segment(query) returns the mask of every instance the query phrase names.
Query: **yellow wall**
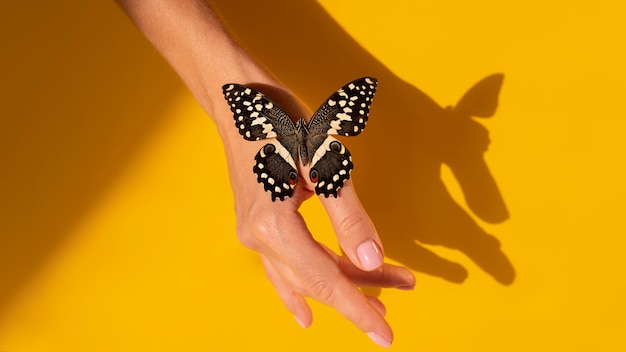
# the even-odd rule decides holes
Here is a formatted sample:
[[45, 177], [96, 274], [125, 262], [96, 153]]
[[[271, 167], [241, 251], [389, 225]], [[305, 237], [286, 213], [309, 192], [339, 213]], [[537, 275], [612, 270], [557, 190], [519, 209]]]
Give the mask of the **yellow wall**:
[[[344, 82], [362, 75], [374, 75], [381, 81], [366, 133], [346, 141], [355, 157], [355, 184], [383, 238], [389, 261], [401, 262], [416, 271], [416, 291], [381, 290], [396, 337], [395, 351], [624, 351], [626, 305], [624, 201], [626, 197], [624, 156], [626, 124], [625, 8], [616, 1], [397, 1], [274, 1], [250, 7], [248, 2], [223, 0], [218, 5], [242, 41], [313, 107]], [[303, 331], [282, 306], [264, 275], [256, 255], [237, 244], [224, 156], [214, 127], [174, 74], [112, 2], [72, 1], [58, 2], [7, 2], [0, 13], [0, 331], [0, 351], [252, 351], [376, 350], [380, 349], [331, 309], [313, 303], [315, 324]], [[441, 107], [455, 105], [472, 86], [493, 73], [505, 74], [498, 106], [492, 118], [458, 117]], [[331, 228], [317, 200], [311, 200], [303, 210], [314, 234], [336, 249]], [[497, 96], [497, 83], [478, 86], [471, 95], [487, 101]]]

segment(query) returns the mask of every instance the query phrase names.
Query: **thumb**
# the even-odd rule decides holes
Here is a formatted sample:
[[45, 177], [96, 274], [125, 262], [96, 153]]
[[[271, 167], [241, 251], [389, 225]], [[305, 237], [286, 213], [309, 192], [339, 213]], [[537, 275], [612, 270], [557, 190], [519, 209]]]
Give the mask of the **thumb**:
[[374, 225], [362, 205], [357, 195], [352, 182], [348, 180], [338, 193], [337, 198], [329, 197], [330, 198], [320, 197], [321, 202], [325, 208], [337, 236], [340, 245], [342, 249], [355, 266], [367, 271], [372, 271], [382, 266], [384, 257], [383, 250], [379, 237]]

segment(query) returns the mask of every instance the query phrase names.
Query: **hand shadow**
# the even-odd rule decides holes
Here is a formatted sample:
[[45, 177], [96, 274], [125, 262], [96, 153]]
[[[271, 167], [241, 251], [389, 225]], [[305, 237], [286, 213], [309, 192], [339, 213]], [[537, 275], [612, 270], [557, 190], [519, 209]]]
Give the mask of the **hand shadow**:
[[361, 76], [370, 75], [380, 79], [367, 130], [360, 137], [344, 140], [351, 151], [355, 162], [353, 178], [363, 203], [379, 230], [387, 256], [417, 271], [458, 283], [463, 282], [468, 276], [467, 270], [459, 264], [443, 258], [420, 244], [443, 246], [461, 251], [498, 282], [507, 285], [515, 280], [515, 271], [496, 238], [486, 232], [453, 200], [442, 181], [440, 173], [442, 164], [448, 165], [461, 186], [468, 206], [476, 216], [487, 222], [498, 223], [508, 219], [508, 212], [495, 182], [483, 158], [489, 142], [487, 129], [471, 117], [488, 117], [494, 114], [503, 77], [499, 74], [488, 76], [470, 89], [454, 108], [443, 109], [424, 93], [398, 77], [362, 47], [315, 1], [276, 0], [263, 2], [262, 6], [251, 7], [249, 2], [241, 0], [217, 0], [215, 5], [239, 40], [291, 89], [314, 109], [341, 85]]

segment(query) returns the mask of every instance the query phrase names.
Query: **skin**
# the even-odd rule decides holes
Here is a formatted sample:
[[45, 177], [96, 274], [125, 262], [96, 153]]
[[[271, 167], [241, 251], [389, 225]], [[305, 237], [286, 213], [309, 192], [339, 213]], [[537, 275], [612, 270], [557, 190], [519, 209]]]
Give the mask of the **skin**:
[[[336, 198], [320, 198], [333, 225], [339, 243], [346, 256], [339, 256], [314, 239], [298, 209], [302, 203], [313, 195], [314, 185], [305, 177], [299, 177], [293, 197], [285, 201], [272, 202], [270, 197], [256, 181], [256, 176], [251, 172], [250, 163], [264, 142], [250, 142], [243, 139], [234, 127], [232, 114], [224, 100], [221, 88], [223, 84], [233, 82], [248, 85], [261, 90], [291, 116], [311, 116], [311, 110], [305, 106], [260, 63], [233, 40], [210, 5], [198, 0], [116, 0], [120, 6], [184, 81], [198, 102], [213, 120], [223, 142], [228, 163], [230, 181], [234, 196], [238, 238], [243, 245], [259, 253], [267, 275], [283, 302], [301, 326], [308, 327], [312, 322], [312, 312], [305, 299], [310, 297], [334, 308], [380, 345], [388, 347], [393, 340], [393, 333], [385, 318], [385, 307], [377, 298], [364, 295], [358, 287], [397, 287], [412, 289], [416, 283], [413, 274], [406, 268], [383, 263], [383, 248], [375, 228], [360, 202], [351, 181], [346, 182]], [[299, 165], [299, 175], [309, 175], [308, 166]]]

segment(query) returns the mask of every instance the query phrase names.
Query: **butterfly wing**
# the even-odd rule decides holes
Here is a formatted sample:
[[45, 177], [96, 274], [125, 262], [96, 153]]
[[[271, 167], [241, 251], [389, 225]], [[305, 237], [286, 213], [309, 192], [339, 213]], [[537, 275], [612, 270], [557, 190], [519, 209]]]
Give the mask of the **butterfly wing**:
[[298, 177], [297, 168], [297, 150], [298, 146], [296, 134], [296, 127], [288, 115], [277, 105], [261, 93], [254, 89], [243, 85], [235, 84], [227, 84], [222, 87], [224, 96], [229, 105], [234, 117], [236, 127], [245, 140], [257, 140], [268, 139], [268, 143], [256, 154], [253, 170], [257, 177], [257, 181], [263, 185], [265, 190], [271, 193], [272, 201], [277, 199], [284, 200], [291, 197]]
[[222, 87], [224, 96], [233, 114], [236, 126], [240, 134], [247, 140], [259, 140], [269, 138], [274, 138], [294, 134], [297, 129], [290, 118], [282, 109], [263, 94], [252, 88], [238, 84], [227, 84]]
[[377, 85], [377, 79], [370, 77], [364, 77], [355, 80], [341, 87], [324, 102], [313, 115], [307, 127], [309, 134], [307, 141], [308, 160], [310, 161], [310, 179], [315, 185], [315, 193], [320, 195], [337, 197], [338, 191], [349, 178], [353, 165], [350, 153], [344, 145], [331, 135], [355, 136], [359, 134], [366, 126], [368, 119], [370, 107]]
[[318, 109], [314, 114], [308, 124], [308, 130], [311, 135], [322, 134], [353, 136], [358, 135], [365, 127], [367, 123], [371, 102], [376, 91], [377, 83], [377, 79], [370, 77], [364, 77], [355, 80], [347, 84], [340, 88], [327, 99]]
[[271, 192], [272, 202], [277, 199], [284, 200], [292, 196], [293, 192], [298, 176], [296, 163], [289, 150], [289, 143], [296, 141], [291, 138], [287, 138], [283, 143], [276, 139], [267, 144], [259, 151], [255, 157], [255, 163], [253, 170], [257, 177], [257, 181], [263, 184], [265, 191]]
[[342, 143], [335, 138], [329, 135], [318, 134], [310, 137], [307, 141], [307, 148], [314, 151], [311, 161], [309, 176], [311, 180], [315, 185], [315, 191], [317, 195], [323, 194], [327, 199], [330, 196], [337, 197], [338, 190], [343, 186], [344, 182], [350, 178], [350, 174], [353, 167], [352, 159], [349, 151]]

